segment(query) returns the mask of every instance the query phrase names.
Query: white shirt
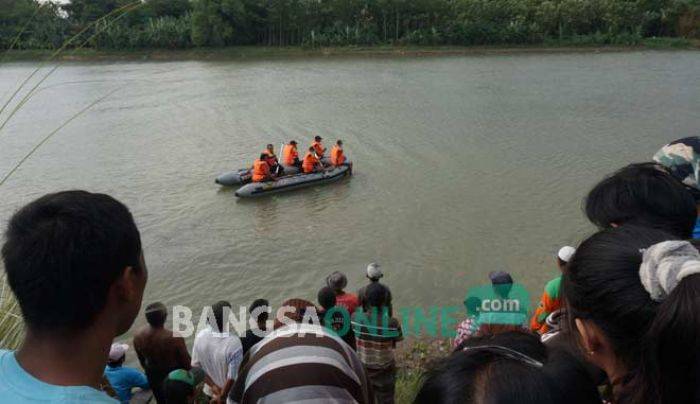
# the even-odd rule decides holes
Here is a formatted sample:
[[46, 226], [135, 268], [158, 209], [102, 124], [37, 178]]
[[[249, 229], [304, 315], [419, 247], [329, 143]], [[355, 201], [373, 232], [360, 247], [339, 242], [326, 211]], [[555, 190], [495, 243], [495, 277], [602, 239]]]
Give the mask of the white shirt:
[[[223, 389], [228, 379], [235, 380], [243, 357], [242, 345], [238, 336], [228, 333], [222, 333], [214, 332], [210, 326], [196, 334], [192, 351], [192, 359], [191, 364], [195, 367], [201, 367], [211, 379], [215, 383]], [[211, 390], [205, 385], [205, 393], [211, 396]]]

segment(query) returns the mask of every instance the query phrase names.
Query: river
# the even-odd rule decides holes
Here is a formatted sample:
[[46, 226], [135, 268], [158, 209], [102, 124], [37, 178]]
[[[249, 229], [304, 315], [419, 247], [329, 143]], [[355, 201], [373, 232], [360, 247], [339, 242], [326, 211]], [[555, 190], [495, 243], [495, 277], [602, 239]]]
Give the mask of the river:
[[[397, 306], [460, 305], [468, 288], [485, 283], [490, 270], [507, 270], [537, 298], [544, 283], [558, 273], [552, 256], [562, 244], [576, 244], [593, 231], [581, 212], [582, 197], [603, 175], [630, 162], [646, 161], [666, 141], [700, 133], [700, 51], [636, 51], [616, 53], [511, 54], [434, 57], [358, 57], [217, 61], [65, 63], [52, 74], [0, 134], [0, 176], [4, 175], [46, 135], [94, 100], [116, 89], [115, 93], [73, 121], [49, 140], [0, 188], [0, 222], [3, 228], [14, 209], [47, 192], [76, 188], [109, 193], [129, 205], [141, 230], [149, 275], [144, 303], [159, 300], [196, 309], [224, 298], [238, 307], [263, 296], [276, 304], [289, 297], [314, 298], [326, 275], [335, 270], [346, 272], [353, 290], [363, 285], [365, 264], [374, 261], [381, 263]], [[213, 184], [218, 173], [250, 164], [265, 145], [295, 139], [305, 146], [318, 133], [329, 143], [340, 137], [355, 166], [353, 177], [340, 183], [257, 200], [237, 200], [232, 191]], [[0, 99], [4, 101], [37, 63], [0, 64]]]

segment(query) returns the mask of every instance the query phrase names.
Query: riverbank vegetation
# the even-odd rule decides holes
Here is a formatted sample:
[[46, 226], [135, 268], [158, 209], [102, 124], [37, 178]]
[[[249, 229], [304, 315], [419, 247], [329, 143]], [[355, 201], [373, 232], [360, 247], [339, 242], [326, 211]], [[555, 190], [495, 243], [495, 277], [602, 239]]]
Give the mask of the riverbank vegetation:
[[[305, 48], [392, 45], [446, 46], [580, 44], [585, 45], [638, 45], [657, 37], [700, 39], [700, 0], [145, 0], [136, 2], [136, 7], [126, 7], [134, 0], [73, 0], [66, 4], [33, 0], [0, 0], [0, 49], [56, 49], [80, 32], [87, 48], [104, 50], [179, 49], [249, 45], [280, 47], [296, 46]], [[111, 13], [111, 17], [90, 26], [93, 21]], [[657, 46], [668, 45], [669, 39], [658, 41]]]

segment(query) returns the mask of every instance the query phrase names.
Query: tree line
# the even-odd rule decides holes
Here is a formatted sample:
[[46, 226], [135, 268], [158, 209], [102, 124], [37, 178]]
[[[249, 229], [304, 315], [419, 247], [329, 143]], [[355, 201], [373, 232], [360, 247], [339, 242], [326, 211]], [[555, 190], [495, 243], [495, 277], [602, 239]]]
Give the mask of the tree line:
[[646, 37], [700, 37], [700, 0], [145, 0], [135, 3], [131, 0], [72, 0], [66, 4], [34, 0], [0, 0], [0, 48], [39, 49], [56, 49], [72, 38], [71, 44], [106, 49], [166, 48], [172, 49], [209, 46], [251, 45], [308, 47], [388, 44], [445, 45], [533, 44], [551, 41], [588, 42], [606, 44], [632, 44]]

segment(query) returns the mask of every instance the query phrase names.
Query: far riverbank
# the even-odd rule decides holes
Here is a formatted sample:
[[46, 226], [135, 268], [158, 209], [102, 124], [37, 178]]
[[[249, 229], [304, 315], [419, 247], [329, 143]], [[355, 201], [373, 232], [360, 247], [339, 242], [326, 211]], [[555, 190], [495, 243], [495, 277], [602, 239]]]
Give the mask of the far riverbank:
[[[700, 40], [689, 40], [678, 38], [648, 38], [635, 45], [616, 45], [582, 44], [563, 42], [529, 45], [477, 46], [405, 46], [325, 47], [318, 48], [247, 46], [218, 48], [196, 48], [179, 50], [157, 49], [107, 50], [84, 49], [76, 50], [66, 50], [55, 58], [63, 61], [83, 61], [142, 60], [165, 61], [196, 60], [262, 59], [269, 58], [297, 58], [347, 56], [377, 57], [401, 57], [483, 55], [529, 53], [586, 53], [619, 52], [643, 50], [700, 50]], [[55, 50], [12, 50], [4, 55], [5, 61], [28, 61], [45, 59], [53, 54]]]

